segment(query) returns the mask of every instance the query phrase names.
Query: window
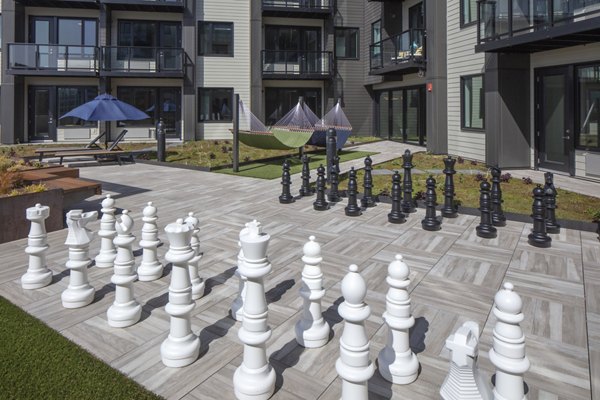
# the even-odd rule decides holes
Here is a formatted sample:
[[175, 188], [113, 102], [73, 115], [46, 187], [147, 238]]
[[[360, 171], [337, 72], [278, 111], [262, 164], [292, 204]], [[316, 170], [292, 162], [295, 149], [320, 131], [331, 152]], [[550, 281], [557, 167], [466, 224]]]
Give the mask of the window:
[[473, 24], [477, 22], [477, 0], [461, 0], [460, 7], [460, 21], [461, 27], [467, 26]]
[[319, 118], [321, 114], [322, 93], [320, 88], [285, 88], [267, 87], [265, 90], [265, 122], [267, 126], [273, 125], [278, 121], [290, 110], [298, 104], [299, 97], [303, 97], [305, 106], [308, 106]]
[[152, 118], [136, 121], [118, 122], [118, 126], [128, 127], [129, 126], [138, 126], [148, 127], [155, 126], [162, 117], [165, 127], [167, 137], [180, 137], [181, 127], [181, 87], [130, 87], [122, 86], [117, 88], [117, 97], [121, 100], [133, 105], [147, 114]]
[[480, 130], [484, 130], [484, 116], [485, 106], [484, 99], [485, 97], [483, 83], [483, 75], [474, 75], [461, 77], [461, 127], [465, 129]]
[[177, 22], [164, 22], [135, 20], [119, 20], [118, 28], [117, 41], [118, 46], [125, 47], [118, 52], [118, 59], [126, 59], [128, 54], [129, 48], [131, 48], [131, 57], [141, 59], [155, 59], [155, 48], [159, 47], [174, 48], [181, 48], [181, 23]]
[[600, 135], [599, 131], [600, 127], [600, 65], [591, 65], [577, 68], [577, 91], [579, 99], [577, 103], [578, 115], [578, 136], [576, 140], [576, 146], [581, 149], [598, 151], [600, 148]]
[[208, 122], [231, 121], [232, 117], [233, 92], [233, 88], [198, 88], [199, 107], [198, 114], [199, 122]]
[[[382, 39], [381, 24], [381, 20], [379, 20], [371, 24], [371, 43], [374, 44], [380, 43]], [[381, 45], [377, 46], [373, 46], [373, 55], [376, 56], [380, 54], [381, 49]]]
[[409, 29], [425, 29], [425, 19], [424, 6], [423, 2], [421, 2], [409, 8]]
[[[60, 117], [73, 109], [85, 103], [94, 99], [98, 94], [98, 89], [95, 87], [57, 87], [57, 115]], [[57, 120], [59, 121], [59, 127], [69, 127], [96, 126], [98, 121], [87, 121], [74, 117], [68, 117]]]
[[335, 54], [336, 58], [341, 59], [358, 59], [359, 39], [359, 32], [358, 28], [335, 28]]
[[228, 56], [232, 57], [234, 53], [233, 48], [233, 23], [229, 22], [212, 22], [198, 21], [198, 28], [199, 35], [198, 44], [198, 55], [203, 56]]

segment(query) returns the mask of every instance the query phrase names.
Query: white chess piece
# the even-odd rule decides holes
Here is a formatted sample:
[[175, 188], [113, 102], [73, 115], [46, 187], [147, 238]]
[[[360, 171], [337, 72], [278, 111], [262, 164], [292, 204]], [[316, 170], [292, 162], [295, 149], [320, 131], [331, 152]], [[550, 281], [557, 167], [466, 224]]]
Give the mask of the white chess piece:
[[199, 338], [191, 330], [191, 312], [196, 305], [191, 296], [191, 284], [188, 269], [188, 263], [194, 256], [194, 252], [190, 246], [192, 232], [187, 224], [181, 218], [174, 223], [169, 224], [165, 228], [170, 247], [165, 257], [168, 262], [172, 263], [172, 270], [169, 291], [169, 301], [164, 309], [170, 316], [170, 331], [168, 336], [161, 345], [160, 351], [163, 364], [169, 367], [184, 367], [194, 362], [199, 357], [200, 343]]
[[321, 309], [321, 300], [325, 294], [322, 283], [323, 279], [323, 275], [320, 266], [322, 260], [321, 253], [321, 247], [315, 240], [315, 236], [310, 236], [308, 241], [303, 248], [303, 255], [302, 260], [305, 264], [302, 273], [302, 279], [303, 283], [299, 293], [303, 299], [303, 312], [300, 318], [295, 325], [296, 341], [302, 346], [309, 348], [316, 348], [324, 346], [328, 341], [330, 332], [330, 328], [323, 317]]
[[141, 263], [137, 270], [138, 278], [141, 281], [152, 281], [161, 278], [163, 274], [163, 265], [158, 261], [157, 254], [157, 248], [160, 243], [158, 238], [157, 215], [157, 209], [152, 202], [148, 202], [142, 213], [143, 215], [142, 221], [144, 222], [141, 233], [141, 240], [139, 244], [143, 249]]
[[245, 399], [266, 400], [274, 394], [276, 375], [274, 370], [268, 362], [266, 351], [266, 343], [272, 333], [268, 325], [268, 309], [265, 296], [263, 279], [273, 269], [266, 255], [270, 238], [268, 234], [262, 233], [260, 223], [256, 221], [246, 224], [247, 229], [239, 236], [245, 260], [238, 266], [241, 274], [247, 278], [247, 285], [242, 326], [237, 334], [244, 345], [244, 353], [242, 365], [236, 369], [233, 380], [235, 395], [238, 399]]
[[117, 253], [114, 245], [113, 240], [116, 235], [115, 226], [115, 215], [116, 210], [115, 205], [115, 200], [108, 193], [102, 203], [102, 215], [100, 223], [100, 229], [97, 235], [101, 238], [101, 242], [99, 254], [95, 258], [95, 263], [98, 268], [108, 268], [112, 267]]
[[525, 336], [519, 324], [525, 319], [522, 310], [522, 301], [519, 295], [513, 291], [513, 284], [506, 282], [501, 290], [495, 294], [493, 312], [497, 319], [493, 332], [493, 345], [489, 353], [490, 360], [496, 368], [494, 393], [494, 400], [525, 400], [523, 374], [529, 369], [530, 363], [525, 353]]
[[200, 251], [200, 236], [199, 221], [197, 217], [195, 217], [193, 212], [189, 212], [187, 217], [184, 222], [189, 226], [192, 232], [191, 237], [191, 247], [194, 252], [194, 256], [188, 263], [188, 269], [192, 286], [192, 299], [197, 300], [203, 297], [205, 288], [205, 282], [199, 275], [199, 264], [203, 255]]
[[382, 316], [388, 327], [387, 343], [385, 348], [381, 350], [378, 359], [379, 372], [384, 379], [395, 384], [409, 384], [416, 380], [418, 375], [419, 363], [416, 355], [411, 351], [410, 344], [409, 329], [414, 326], [415, 320], [411, 313], [411, 304], [408, 289], [410, 283], [409, 276], [410, 272], [408, 267], [403, 261], [401, 255], [397, 254], [388, 267], [388, 275], [386, 279], [389, 287], [386, 297], [386, 310]]
[[107, 311], [107, 319], [110, 326], [120, 328], [130, 326], [138, 322], [141, 316], [141, 307], [134, 297], [133, 287], [133, 283], [137, 278], [134, 263], [134, 258], [132, 250], [132, 245], [136, 238], [131, 233], [133, 226], [133, 220], [128, 214], [128, 210], [123, 210], [121, 217], [121, 221], [117, 220], [115, 224], [115, 229], [117, 233], [114, 243], [117, 249], [117, 255], [114, 261], [114, 273], [111, 278], [111, 282], [115, 285], [115, 298], [114, 302]]
[[369, 349], [370, 345], [365, 326], [365, 322], [371, 314], [370, 307], [364, 302], [367, 292], [366, 283], [359, 273], [357, 265], [350, 265], [348, 274], [343, 279], [341, 288], [344, 301], [339, 307], [338, 313], [345, 321], [342, 335], [340, 339], [340, 356], [336, 362], [336, 370], [342, 381], [342, 400], [368, 400], [368, 380], [374, 375], [374, 366], [369, 357]]
[[477, 367], [478, 347], [479, 327], [477, 323], [472, 321], [467, 321], [453, 334], [446, 339], [446, 346], [451, 352], [450, 370], [443, 383], [440, 390], [441, 397], [445, 400], [492, 400], [492, 394], [491, 388]]
[[36, 289], [44, 287], [50, 284], [52, 280], [52, 272], [46, 267], [46, 254], [49, 247], [47, 243], [47, 235], [45, 225], [45, 220], [49, 217], [50, 209], [48, 206], [43, 206], [39, 203], [32, 207], [27, 208], [26, 213], [26, 218], [31, 222], [30, 229], [28, 236], [28, 245], [25, 250], [28, 255], [28, 270], [21, 278], [21, 282], [23, 289]]
[[[240, 274], [240, 266], [243, 262], [244, 258], [242, 246], [240, 241], [238, 241], [239, 250], [237, 260], [237, 267], [235, 273], [238, 279], [238, 293], [232, 304], [230, 312], [231, 316], [237, 321], [243, 321], [243, 311], [244, 301], [246, 294], [246, 290], [247, 278]], [[239, 238], [245, 233], [247, 228], [245, 227], [239, 232]]]
[[65, 266], [70, 270], [70, 277], [68, 287], [61, 295], [63, 307], [68, 308], [76, 308], [83, 307], [93, 302], [95, 290], [89, 283], [87, 272], [87, 268], [91, 263], [89, 256], [89, 245], [94, 236], [92, 232], [86, 228], [87, 223], [97, 218], [97, 211], [83, 213], [83, 210], [71, 210], [66, 215], [66, 220], [68, 228], [68, 234], [65, 243], [69, 248], [69, 258]]

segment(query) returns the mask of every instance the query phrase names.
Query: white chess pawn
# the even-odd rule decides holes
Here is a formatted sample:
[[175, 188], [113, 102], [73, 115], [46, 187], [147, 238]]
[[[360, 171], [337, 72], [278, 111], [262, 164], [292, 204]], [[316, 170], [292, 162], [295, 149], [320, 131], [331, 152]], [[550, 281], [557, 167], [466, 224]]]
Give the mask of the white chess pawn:
[[194, 252], [194, 256], [188, 263], [188, 269], [192, 286], [192, 299], [196, 300], [203, 297], [205, 288], [205, 282], [199, 275], [199, 264], [203, 255], [200, 251], [200, 236], [199, 221], [197, 217], [195, 217], [193, 212], [189, 212], [187, 217], [184, 222], [189, 226], [192, 232], [191, 237], [191, 247]]
[[525, 336], [519, 324], [525, 319], [522, 310], [522, 301], [519, 295], [513, 291], [513, 284], [506, 282], [501, 290], [495, 294], [493, 312], [497, 319], [493, 332], [493, 345], [489, 353], [490, 362], [496, 367], [494, 395], [494, 400], [525, 400], [523, 374], [529, 369], [530, 363], [525, 353]]
[[[240, 266], [243, 262], [244, 258], [242, 246], [240, 241], [238, 241], [239, 250], [237, 260], [237, 267], [235, 273], [238, 279], [238, 293], [232, 304], [230, 311], [231, 316], [237, 321], [243, 321], [243, 311], [244, 301], [246, 294], [246, 290], [247, 278], [240, 274]], [[239, 238], [245, 233], [247, 228], [245, 227], [239, 232]]]
[[388, 327], [387, 343], [385, 348], [381, 350], [378, 359], [379, 372], [384, 379], [395, 384], [408, 384], [416, 380], [418, 375], [419, 363], [417, 358], [410, 348], [409, 329], [414, 326], [415, 320], [411, 313], [411, 304], [408, 289], [410, 283], [409, 276], [410, 272], [408, 267], [403, 261], [401, 255], [397, 254], [388, 267], [388, 275], [386, 279], [389, 287], [386, 297], [386, 310], [382, 316]]
[[28, 245], [25, 250], [28, 255], [28, 270], [21, 278], [21, 282], [23, 289], [35, 289], [44, 287], [50, 284], [52, 280], [52, 272], [46, 267], [46, 254], [49, 247], [47, 243], [47, 235], [45, 225], [45, 221], [49, 216], [50, 210], [48, 206], [43, 206], [39, 203], [34, 206], [26, 209], [26, 218], [31, 222], [30, 229], [28, 236]]
[[115, 205], [115, 200], [108, 193], [102, 203], [102, 215], [100, 223], [100, 229], [97, 235], [101, 238], [101, 242], [99, 254], [95, 258], [95, 263], [98, 268], [109, 268], [113, 266], [113, 263], [117, 253], [114, 245], [113, 240], [116, 235], [115, 226], [115, 215], [116, 210]]
[[471, 321], [467, 321], [453, 334], [446, 339], [446, 346], [451, 352], [450, 370], [443, 383], [440, 390], [441, 397], [445, 400], [492, 400], [492, 394], [491, 388], [477, 367], [479, 328], [478, 323]]
[[115, 298], [114, 302], [107, 311], [107, 319], [110, 326], [120, 328], [130, 326], [138, 322], [141, 316], [141, 307], [134, 297], [133, 286], [133, 282], [137, 279], [137, 275], [135, 271], [134, 260], [132, 249], [132, 245], [135, 240], [135, 236], [131, 232], [134, 224], [132, 219], [128, 214], [128, 210], [123, 210], [121, 217], [121, 221], [117, 220], [115, 224], [115, 228], [117, 235], [113, 241], [117, 249], [117, 255], [114, 261], [114, 273], [111, 278], [111, 282], [115, 285]]
[[370, 345], [365, 326], [365, 322], [371, 314], [370, 307], [364, 302], [367, 292], [367, 287], [365, 281], [359, 273], [357, 265], [350, 265], [349, 272], [343, 279], [341, 288], [344, 301], [339, 307], [338, 313], [345, 321], [342, 335], [340, 339], [340, 356], [336, 362], [336, 370], [342, 381], [342, 400], [368, 400], [368, 380], [374, 375], [374, 366], [369, 357], [369, 349]]
[[69, 258], [65, 266], [70, 270], [70, 277], [68, 287], [61, 295], [63, 307], [68, 308], [76, 308], [83, 307], [93, 302], [95, 290], [89, 283], [87, 272], [87, 268], [91, 263], [89, 256], [89, 245], [93, 237], [93, 232], [86, 228], [87, 223], [97, 218], [97, 211], [83, 213], [83, 210], [72, 210], [67, 213], [66, 218], [68, 229], [68, 234], [65, 243], [69, 248]]
[[305, 264], [302, 273], [302, 279], [303, 283], [299, 293], [303, 299], [303, 312], [295, 327], [296, 339], [299, 344], [307, 348], [316, 348], [324, 346], [328, 341], [330, 332], [330, 328], [323, 317], [321, 309], [321, 299], [325, 296], [325, 291], [322, 284], [323, 280], [323, 275], [320, 266], [322, 260], [321, 253], [321, 247], [315, 240], [315, 236], [310, 236], [308, 241], [303, 248], [303, 255], [302, 260]]
[[142, 261], [137, 271], [139, 281], [152, 281], [161, 278], [163, 274], [163, 265], [158, 261], [157, 254], [157, 248], [160, 243], [158, 238], [157, 215], [157, 209], [152, 202], [148, 202], [142, 213], [143, 215], [142, 221], [144, 222], [141, 233], [141, 240], [139, 244], [143, 249], [142, 256]]
[[165, 228], [170, 247], [165, 257], [168, 262], [172, 263], [172, 270], [169, 291], [169, 301], [164, 309], [170, 316], [170, 333], [161, 345], [160, 351], [163, 364], [169, 367], [184, 367], [194, 362], [199, 357], [200, 343], [199, 339], [191, 330], [191, 312], [196, 305], [191, 296], [192, 289], [188, 269], [188, 263], [194, 256], [194, 252], [190, 246], [192, 232], [187, 224], [181, 218], [174, 223], [169, 224]]
[[245, 399], [266, 400], [274, 394], [276, 375], [274, 370], [268, 362], [266, 351], [266, 343], [272, 333], [268, 325], [268, 309], [265, 296], [263, 279], [273, 269], [266, 255], [270, 238], [268, 234], [262, 233], [260, 223], [256, 221], [246, 224], [247, 229], [239, 236], [244, 256], [243, 262], [238, 266], [241, 274], [247, 278], [246, 296], [244, 302], [244, 314], [241, 328], [238, 333], [239, 338], [244, 344], [244, 349], [242, 365], [236, 369], [233, 380], [235, 395], [238, 399]]

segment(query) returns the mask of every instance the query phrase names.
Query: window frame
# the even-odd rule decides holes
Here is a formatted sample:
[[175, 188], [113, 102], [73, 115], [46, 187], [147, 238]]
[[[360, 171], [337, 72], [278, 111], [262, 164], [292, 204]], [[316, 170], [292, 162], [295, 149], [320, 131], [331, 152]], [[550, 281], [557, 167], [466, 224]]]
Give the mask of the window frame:
[[460, 27], [461, 29], [469, 27], [478, 24], [477, 5], [476, 9], [475, 15], [474, 15], [472, 20], [467, 22], [465, 22], [464, 14], [465, 12], [465, 2], [469, 2], [473, 1], [477, 4], [476, 0], [460, 0], [460, 8], [459, 12], [460, 16]]
[[[235, 26], [234, 22], [230, 21], [212, 21], [198, 20], [197, 23], [197, 56], [202, 57], [234, 57], [235, 53]], [[214, 27], [213, 29], [213, 24], [229, 24], [231, 27], [230, 48], [231, 50], [228, 54], [208, 53], [204, 53], [202, 52], [204, 28], [205, 23], [211, 25], [211, 41]]]
[[[60, 106], [60, 101], [59, 93], [60, 89], [75, 89], [83, 91], [83, 101], [80, 105], [85, 104], [87, 96], [86, 98], [87, 91], [95, 91], [95, 98], [98, 94], [99, 90], [97, 86], [85, 85], [55, 85], [56, 107], [56, 115], [61, 115]], [[75, 117], [69, 117], [78, 119], [82, 123], [78, 125], [74, 124], [73, 125], [61, 124], [61, 120], [59, 117], [56, 127], [58, 129], [74, 129], [89, 128], [93, 128], [97, 126], [97, 121], [88, 121]]]
[[[234, 114], [233, 110], [235, 87], [197, 87], [197, 122], [200, 123], [206, 123], [210, 124], [215, 123], [231, 123], [233, 120], [233, 114]], [[204, 114], [201, 112], [202, 104], [202, 100], [201, 91], [203, 90], [217, 90], [230, 91], [231, 93], [230, 97], [231, 111], [231, 118], [227, 119], [213, 120], [201, 120], [200, 116]], [[212, 94], [211, 96], [211, 103], [212, 101]]]
[[[485, 132], [485, 76], [482, 72], [478, 74], [464, 75], [460, 76], [460, 122], [461, 130], [465, 131], [480, 132]], [[480, 100], [481, 105], [480, 110], [483, 112], [482, 117], [482, 127], [480, 128], [467, 127], [465, 123], [465, 93], [464, 86], [467, 79], [472, 79], [475, 77], [481, 77], [482, 81], [483, 96]]]
[[[579, 78], [579, 69], [598, 66], [600, 67], [600, 60], [595, 62], [589, 62], [581, 64], [574, 64], [573, 74], [574, 104], [574, 121], [575, 127], [574, 148], [577, 150], [593, 152], [600, 152], [600, 132], [598, 140], [599, 141], [597, 146], [586, 146], [580, 145], [581, 125], [581, 121], [580, 116], [582, 104], [581, 103], [581, 92]], [[600, 113], [600, 109], [596, 112]]]
[[[356, 27], [334, 27], [334, 58], [337, 60], [360, 60], [360, 28]], [[341, 57], [337, 55], [337, 31], [356, 31], [356, 57], [351, 57], [345, 56]]]

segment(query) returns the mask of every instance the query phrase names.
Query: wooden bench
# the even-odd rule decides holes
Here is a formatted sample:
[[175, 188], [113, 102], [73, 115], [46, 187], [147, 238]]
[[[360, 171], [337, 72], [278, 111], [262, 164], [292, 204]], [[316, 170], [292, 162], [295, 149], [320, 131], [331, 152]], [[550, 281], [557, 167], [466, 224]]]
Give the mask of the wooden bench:
[[75, 168], [70, 168], [62, 166], [51, 166], [49, 167], [41, 168], [37, 169], [25, 170], [20, 171], [20, 175], [22, 180], [27, 183], [32, 183], [37, 181], [41, 181], [54, 179], [66, 177], [75, 178], [79, 178], [79, 170]]
[[73, 157], [89, 156], [93, 156], [96, 161], [100, 157], [104, 157], [113, 158], [122, 166], [122, 158], [129, 158], [133, 163], [133, 155], [130, 151], [116, 150], [82, 150], [80, 151], [74, 151], [58, 152], [53, 155], [61, 160], [59, 162], [62, 166], [64, 158]]
[[65, 152], [69, 152], [94, 151], [86, 148], [77, 147], [73, 147], [55, 148], [49, 147], [47, 148], [40, 148], [35, 150], [35, 154], [38, 155], [38, 159], [41, 163], [44, 158], [51, 157], [55, 157], [57, 153]]

